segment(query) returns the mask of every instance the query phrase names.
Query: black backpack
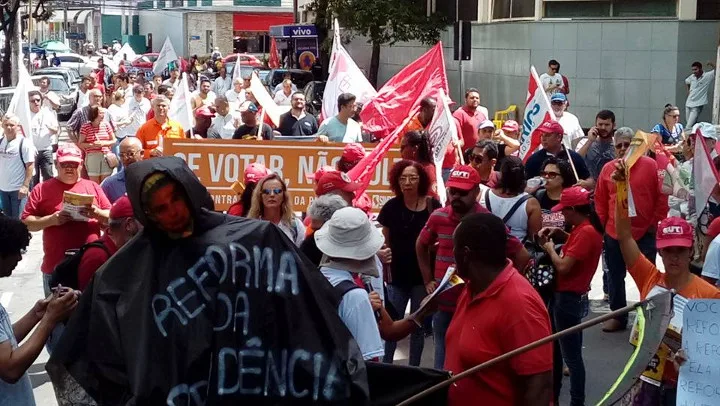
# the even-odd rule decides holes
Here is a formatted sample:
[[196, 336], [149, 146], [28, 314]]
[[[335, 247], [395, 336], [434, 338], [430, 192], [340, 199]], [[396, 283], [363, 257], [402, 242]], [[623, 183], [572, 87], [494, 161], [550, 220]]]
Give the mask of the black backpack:
[[80, 249], [73, 249], [65, 251], [65, 258], [55, 267], [51, 278], [50, 285], [51, 289], [60, 285], [77, 290], [79, 288], [78, 275], [78, 269], [83, 256], [86, 250], [92, 247], [97, 247], [103, 249], [109, 257], [111, 254], [107, 248], [100, 240], [83, 245]]

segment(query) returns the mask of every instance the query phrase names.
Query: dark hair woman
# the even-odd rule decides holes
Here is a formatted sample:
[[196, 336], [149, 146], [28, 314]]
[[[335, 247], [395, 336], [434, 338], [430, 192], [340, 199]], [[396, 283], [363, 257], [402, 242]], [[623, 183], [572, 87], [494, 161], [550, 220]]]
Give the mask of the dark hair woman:
[[[554, 332], [564, 330], [580, 324], [588, 312], [587, 294], [590, 289], [590, 284], [598, 266], [603, 247], [603, 237], [604, 229], [597, 215], [591, 207], [590, 192], [579, 186], [574, 186], [563, 190], [558, 204], [551, 209], [555, 212], [562, 212], [566, 223], [572, 228], [570, 234], [559, 228], [543, 228], [540, 233], [543, 247], [550, 257], [556, 272], [556, 281], [554, 294], [550, 304], [550, 312]], [[563, 376], [562, 372], [563, 360], [570, 372], [570, 388], [571, 404], [585, 404], [585, 371], [582, 355], [582, 331], [578, 331], [556, 341], [554, 353], [554, 393], [555, 405], [558, 401]], [[560, 256], [555, 250], [555, 243], [565, 241]]]
[[[377, 220], [381, 225], [385, 240], [392, 252], [392, 261], [388, 289], [389, 299], [395, 309], [403, 312], [410, 300], [412, 313], [418, 308], [426, 293], [415, 250], [415, 242], [433, 210], [441, 207], [440, 202], [428, 195], [430, 188], [430, 180], [424, 168], [420, 163], [409, 160], [401, 160], [392, 167], [389, 176], [390, 186], [395, 195], [382, 207]], [[409, 365], [419, 367], [424, 344], [423, 330], [417, 330], [411, 334], [410, 345]], [[384, 362], [392, 363], [396, 342], [386, 341]]]
[[535, 192], [535, 197], [539, 202], [542, 214], [542, 227], [556, 227], [564, 229], [565, 225], [564, 217], [561, 212], [552, 212], [552, 208], [559, 203], [562, 191], [576, 184], [577, 182], [571, 167], [569, 161], [550, 156], [543, 164], [540, 174], [545, 181], [545, 187]]
[[436, 169], [432, 157], [432, 151], [429, 140], [428, 135], [426, 131], [417, 131], [413, 130], [406, 133], [401, 140], [400, 147], [401, 157], [406, 160], [414, 161], [420, 164], [428, 176], [430, 184], [429, 187], [429, 195], [434, 198], [438, 198], [437, 192], [436, 173]]

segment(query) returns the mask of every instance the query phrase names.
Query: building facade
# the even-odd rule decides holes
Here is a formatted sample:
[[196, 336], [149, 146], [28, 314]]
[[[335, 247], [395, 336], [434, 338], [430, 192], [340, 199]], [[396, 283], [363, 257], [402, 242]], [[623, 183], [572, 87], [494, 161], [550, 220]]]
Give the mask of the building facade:
[[[687, 92], [684, 80], [690, 73], [692, 61], [715, 61], [720, 30], [720, 0], [714, 0], [536, 0], [461, 0], [459, 10], [453, 7], [444, 12], [455, 12], [472, 20], [472, 47], [471, 60], [462, 63], [463, 87], [476, 87], [481, 91], [482, 102], [491, 112], [504, 109], [513, 103], [522, 111], [527, 91], [529, 68], [533, 64], [540, 74], [546, 71], [549, 59], [554, 59], [561, 63], [561, 73], [568, 77], [570, 84], [570, 110], [578, 116], [583, 127], [593, 126], [596, 112], [606, 108], [615, 111], [618, 126], [626, 125], [636, 129], [649, 129], [661, 120], [662, 110], [667, 103], [677, 104], [681, 110], [681, 122], [685, 121], [684, 107]], [[382, 48], [380, 59], [379, 82], [383, 83], [414, 59], [426, 51], [427, 47], [417, 43], [400, 43], [390, 48]], [[450, 30], [443, 34], [446, 67], [453, 100], [462, 100], [459, 63], [453, 60], [453, 34]], [[371, 48], [363, 39], [358, 38], [347, 47], [361, 68], [369, 68]], [[710, 122], [713, 94], [699, 119]], [[445, 1], [429, 0], [436, 11]]]

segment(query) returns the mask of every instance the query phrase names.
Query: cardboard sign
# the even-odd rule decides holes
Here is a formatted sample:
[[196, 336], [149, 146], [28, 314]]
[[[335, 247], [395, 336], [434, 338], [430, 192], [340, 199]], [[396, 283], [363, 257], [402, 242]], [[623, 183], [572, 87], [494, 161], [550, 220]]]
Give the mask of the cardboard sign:
[[677, 405], [720, 405], [720, 300], [714, 299], [694, 299], [687, 302], [683, 315], [682, 347], [686, 352], [687, 360], [680, 369], [677, 390]]
[[[240, 197], [230, 188], [235, 181], [243, 181], [244, 168], [255, 161], [261, 163], [284, 179], [292, 196], [293, 210], [304, 212], [315, 196], [313, 180], [306, 178], [322, 166], [329, 165], [335, 167], [343, 152], [344, 143], [311, 143], [292, 141], [220, 140], [210, 139], [197, 140], [187, 139], [166, 139], [164, 145], [165, 155], [174, 155], [184, 159], [213, 197], [216, 210], [225, 210]], [[398, 148], [391, 148], [378, 165], [367, 192], [373, 203], [373, 211], [378, 212], [385, 202], [394, 196], [390, 189], [388, 174], [393, 164], [401, 159]], [[376, 144], [363, 144], [368, 152], [374, 148]]]

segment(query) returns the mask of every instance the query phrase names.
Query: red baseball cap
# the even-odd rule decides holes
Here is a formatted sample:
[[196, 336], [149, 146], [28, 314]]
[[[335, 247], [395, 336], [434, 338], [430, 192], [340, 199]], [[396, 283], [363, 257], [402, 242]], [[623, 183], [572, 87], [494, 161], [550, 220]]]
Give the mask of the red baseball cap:
[[338, 190], [349, 192], [353, 192], [360, 188], [360, 184], [351, 181], [351, 180], [346, 173], [338, 171], [331, 171], [324, 174], [319, 181], [316, 190], [317, 195], [320, 196]]
[[110, 210], [109, 216], [110, 220], [116, 220], [121, 218], [134, 217], [134, 212], [130, 201], [128, 197], [125, 195], [119, 198], [112, 206]]
[[590, 197], [590, 192], [579, 186], [572, 186], [574, 187], [567, 188], [562, 191], [559, 203], [551, 208], [551, 212], [558, 212], [565, 208], [572, 207], [589, 205], [591, 200]]
[[479, 185], [481, 182], [481, 178], [475, 169], [468, 165], [461, 165], [453, 168], [446, 185], [448, 187], [468, 191]]
[[271, 174], [272, 172], [263, 165], [259, 163], [252, 163], [245, 168], [244, 173], [244, 183], [247, 187], [248, 184], [256, 183], [260, 180], [266, 176]]
[[546, 134], [564, 134], [564, 130], [562, 126], [556, 121], [546, 121], [538, 127], [537, 131]]
[[208, 106], [202, 106], [195, 111], [195, 117], [210, 117], [210, 118], [215, 116], [215, 113], [212, 112]]
[[329, 172], [335, 171], [335, 168], [326, 165], [320, 168], [313, 174], [307, 176], [307, 180], [308, 179], [319, 181], [322, 177], [325, 174]]
[[678, 217], [669, 217], [664, 219], [659, 223], [656, 236], [656, 245], [658, 249], [661, 249], [669, 247], [682, 247], [689, 248], [693, 246], [693, 229], [687, 221]]
[[358, 143], [349, 143], [345, 145], [341, 159], [347, 162], [355, 162], [360, 160], [366, 156], [366, 152], [364, 147]]
[[515, 132], [519, 131], [519, 123], [514, 120], [508, 120], [506, 121], [505, 121], [502, 127], [503, 132], [504, 131], [511, 132]]
[[63, 144], [58, 148], [57, 153], [57, 159], [58, 163], [74, 162], [79, 164], [83, 162], [81, 150], [73, 144]]

